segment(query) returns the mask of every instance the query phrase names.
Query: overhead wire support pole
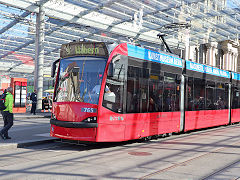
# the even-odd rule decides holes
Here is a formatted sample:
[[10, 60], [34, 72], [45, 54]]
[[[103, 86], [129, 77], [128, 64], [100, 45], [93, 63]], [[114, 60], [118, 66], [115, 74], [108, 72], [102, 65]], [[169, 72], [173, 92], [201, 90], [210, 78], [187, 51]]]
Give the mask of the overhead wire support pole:
[[44, 44], [45, 26], [45, 13], [43, 5], [39, 5], [39, 13], [37, 14], [36, 27], [36, 32], [35, 51], [35, 64], [34, 83], [34, 87], [37, 91], [37, 110], [40, 110], [42, 107], [42, 103], [43, 85], [43, 74], [44, 56]]

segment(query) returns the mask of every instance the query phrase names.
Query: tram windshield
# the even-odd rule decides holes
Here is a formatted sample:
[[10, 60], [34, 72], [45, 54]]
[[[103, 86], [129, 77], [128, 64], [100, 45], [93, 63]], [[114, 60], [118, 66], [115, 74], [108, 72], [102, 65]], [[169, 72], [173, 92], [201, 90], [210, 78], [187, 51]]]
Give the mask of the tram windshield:
[[83, 102], [88, 103], [97, 104], [99, 96], [102, 79], [105, 67], [107, 60], [106, 58], [86, 57], [76, 57], [72, 58], [68, 58], [60, 60], [60, 69], [56, 91], [55, 102]]

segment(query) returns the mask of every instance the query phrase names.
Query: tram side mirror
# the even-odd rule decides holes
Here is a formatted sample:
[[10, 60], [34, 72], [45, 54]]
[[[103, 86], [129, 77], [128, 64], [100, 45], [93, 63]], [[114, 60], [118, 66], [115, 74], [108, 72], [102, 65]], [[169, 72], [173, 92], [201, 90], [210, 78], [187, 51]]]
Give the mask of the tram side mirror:
[[109, 64], [108, 73], [108, 77], [113, 77], [114, 73], [113, 63], [112, 62]]
[[55, 76], [56, 68], [56, 64], [61, 60], [59, 59], [55, 61], [54, 61], [51, 67], [51, 77], [54, 77]]
[[51, 77], [54, 77], [56, 70], [56, 63], [53, 63], [51, 69]]

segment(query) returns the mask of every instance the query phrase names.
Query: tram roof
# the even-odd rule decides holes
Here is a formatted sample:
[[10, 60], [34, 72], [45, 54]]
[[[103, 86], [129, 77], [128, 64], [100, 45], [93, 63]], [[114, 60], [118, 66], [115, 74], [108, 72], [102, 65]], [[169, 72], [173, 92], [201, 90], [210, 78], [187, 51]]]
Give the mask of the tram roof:
[[116, 42], [116, 43], [136, 41], [146, 48], [157, 50], [160, 48], [162, 43], [157, 36], [159, 33], [166, 34], [165, 38], [170, 47], [183, 49], [185, 42], [184, 37], [187, 32], [185, 27], [188, 27], [190, 35], [190, 45], [197, 45], [209, 42], [217, 42], [227, 40], [235, 40], [239, 39], [240, 25], [240, 0], [227, 0], [225, 4], [218, 0], [214, 0], [210, 3], [204, 0], [118, 0], [17, 0], [0, 0], [0, 20], [1, 18], [0, 37], [1, 42], [0, 51], [0, 70], [2, 75], [9, 75], [15, 77], [26, 77], [31, 78], [34, 74], [35, 44], [36, 20], [36, 15], [39, 11], [39, 5], [43, 6], [45, 13], [44, 70], [44, 75], [50, 76], [50, 66], [53, 61], [59, 58], [61, 45], [76, 40], [83, 39], [91, 41]]

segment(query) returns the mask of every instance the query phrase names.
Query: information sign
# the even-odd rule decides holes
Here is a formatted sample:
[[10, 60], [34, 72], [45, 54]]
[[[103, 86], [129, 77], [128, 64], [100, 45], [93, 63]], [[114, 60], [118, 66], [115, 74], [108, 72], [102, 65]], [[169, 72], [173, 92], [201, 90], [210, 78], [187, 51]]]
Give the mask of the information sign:
[[106, 46], [105, 43], [101, 42], [70, 42], [72, 43], [64, 44], [61, 46], [60, 57], [62, 58], [76, 56], [95, 56], [104, 57], [108, 57], [108, 51]]

